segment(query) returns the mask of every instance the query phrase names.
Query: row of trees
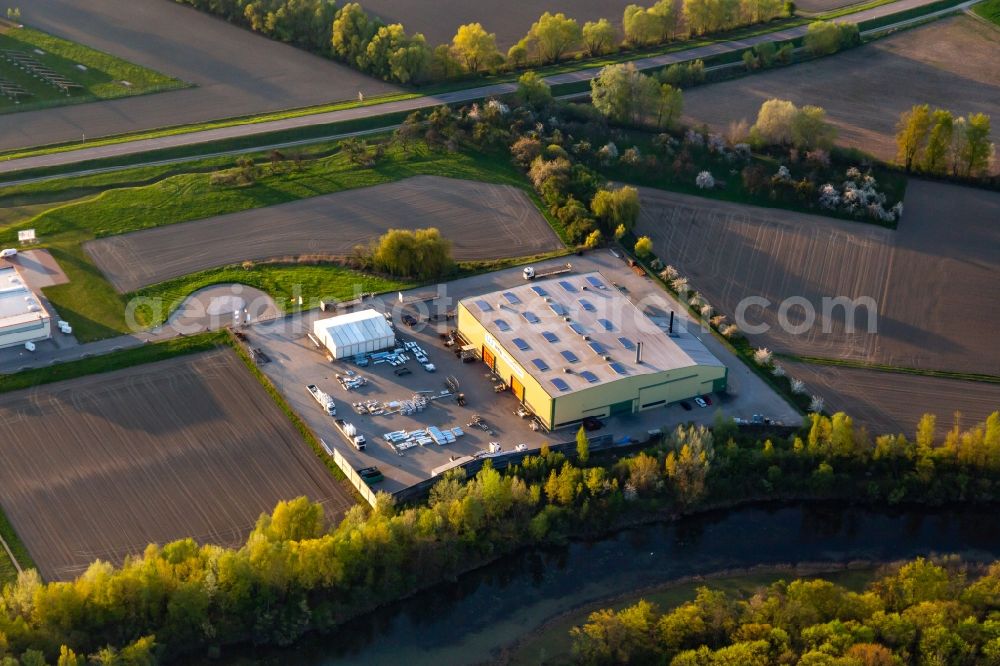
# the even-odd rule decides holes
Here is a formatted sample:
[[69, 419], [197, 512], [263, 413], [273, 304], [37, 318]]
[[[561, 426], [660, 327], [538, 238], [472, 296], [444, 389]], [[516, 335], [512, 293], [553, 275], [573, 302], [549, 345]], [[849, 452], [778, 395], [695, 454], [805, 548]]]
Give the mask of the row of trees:
[[[681, 510], [709, 502], [754, 498], [807, 496], [925, 501], [994, 500], [1000, 497], [1000, 413], [993, 413], [985, 423], [939, 435], [933, 416], [922, 419], [913, 444], [901, 434], [871, 438], [845, 414], [814, 415], [805, 429], [791, 437], [760, 440], [740, 433], [732, 421], [718, 418], [714, 427], [682, 426], [642, 452], [602, 462], [591, 455], [585, 432], [578, 433], [575, 460], [546, 448], [502, 472], [487, 466], [468, 482], [460, 472], [448, 475], [434, 487], [427, 502], [400, 510], [383, 494], [372, 511], [356, 505], [335, 528], [329, 528], [321, 506], [301, 499], [279, 503], [272, 514], [262, 516], [243, 547], [235, 549], [198, 545], [190, 538], [147, 550], [118, 568], [97, 561], [75, 581], [43, 583], [32, 570], [0, 592], [0, 660], [6, 665], [51, 663], [63, 653], [92, 654], [108, 646], [166, 657], [240, 640], [287, 645], [309, 629], [326, 630], [352, 616], [452, 575], [454, 571], [523, 546], [609, 528], [626, 518], [664, 509]], [[903, 613], [909, 605], [927, 600], [911, 585], [887, 586], [905, 605], [884, 610]], [[722, 648], [729, 635], [717, 634], [707, 645]], [[697, 649], [685, 639], [669, 649]], [[586, 652], [602, 653], [599, 641]], [[145, 661], [98, 661], [102, 663], [149, 663]]]
[[798, 664], [802, 666], [891, 666], [909, 664], [957, 666], [1000, 663], [1000, 631], [996, 617], [1000, 609], [1000, 563], [993, 564], [981, 577], [970, 576], [967, 567], [950, 558], [936, 563], [921, 558], [885, 572], [860, 593], [825, 580], [778, 581], [748, 597], [700, 587], [694, 598], [664, 612], [645, 600], [618, 611], [607, 609], [592, 613], [584, 625], [571, 629], [576, 662], [591, 665], [618, 664], [688, 666]]
[[545, 12], [531, 27], [525, 36], [504, 54], [498, 49], [495, 34], [487, 31], [480, 22], [460, 26], [450, 44], [430, 46], [421, 33], [408, 34], [401, 23], [389, 24], [367, 14], [358, 3], [348, 3], [339, 8], [331, 0], [177, 0], [275, 38], [318, 53], [330, 55], [374, 76], [403, 83], [438, 81], [500, 68], [519, 68], [534, 63], [555, 63], [577, 53], [592, 56], [610, 53], [624, 46], [632, 48], [656, 46], [690, 34], [700, 35], [771, 20], [789, 13], [783, 0], [684, 0], [679, 9], [672, 0], [660, 0], [651, 6], [628, 5], [623, 14], [621, 31], [606, 18], [581, 24], [562, 13]]
[[896, 137], [898, 161], [908, 171], [920, 171], [931, 174], [967, 177], [980, 177], [989, 175], [991, 162], [995, 155], [995, 145], [990, 141], [991, 127], [991, 117], [982, 113], [972, 113], [965, 117], [955, 117], [951, 111], [937, 108], [932, 111], [928, 104], [914, 106], [900, 115]]

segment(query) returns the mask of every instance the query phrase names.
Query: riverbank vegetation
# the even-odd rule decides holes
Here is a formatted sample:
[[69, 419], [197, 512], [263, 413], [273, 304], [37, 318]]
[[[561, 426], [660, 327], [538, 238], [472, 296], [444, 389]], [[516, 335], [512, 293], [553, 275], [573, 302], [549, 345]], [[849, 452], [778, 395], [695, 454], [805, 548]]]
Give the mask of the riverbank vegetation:
[[604, 533], [626, 524], [758, 499], [833, 498], [850, 501], [934, 503], [949, 501], [991, 501], [1000, 497], [1000, 412], [984, 423], [963, 429], [957, 424], [941, 436], [931, 415], [920, 421], [914, 441], [902, 435], [870, 436], [846, 415], [812, 416], [806, 428], [787, 436], [743, 433], [721, 418], [712, 430], [699, 426], [680, 427], [636, 453], [620, 456], [590, 452], [583, 437], [576, 443], [574, 460], [546, 448], [501, 472], [488, 465], [471, 480], [456, 472], [445, 476], [433, 489], [426, 503], [398, 508], [388, 495], [381, 495], [374, 510], [354, 506], [339, 524], [329, 529], [321, 507], [302, 499], [279, 503], [272, 515], [262, 516], [243, 548], [200, 546], [192, 539], [151, 547], [119, 568], [98, 561], [76, 581], [43, 583], [33, 571], [23, 574], [0, 595], [0, 655], [20, 658], [31, 649], [54, 661], [64, 645], [81, 655], [155, 639], [155, 655], [166, 660], [240, 641], [287, 645], [311, 629], [322, 631], [373, 608], [525, 546], [561, 542], [570, 537]]
[[899, 664], [946, 664], [953, 666], [996, 663], [1000, 656], [1000, 633], [995, 616], [1000, 608], [1000, 562], [984, 571], [973, 571], [955, 559], [945, 559], [937, 563], [921, 559], [893, 567], [859, 592], [823, 579], [780, 580], [747, 594], [735, 595], [707, 586], [698, 589], [694, 598], [664, 611], [644, 600], [618, 611], [606, 609], [592, 613], [584, 625], [572, 628], [574, 663], [593, 665], [616, 664], [666, 664], [680, 666], [799, 664], [821, 666], [891, 666]]

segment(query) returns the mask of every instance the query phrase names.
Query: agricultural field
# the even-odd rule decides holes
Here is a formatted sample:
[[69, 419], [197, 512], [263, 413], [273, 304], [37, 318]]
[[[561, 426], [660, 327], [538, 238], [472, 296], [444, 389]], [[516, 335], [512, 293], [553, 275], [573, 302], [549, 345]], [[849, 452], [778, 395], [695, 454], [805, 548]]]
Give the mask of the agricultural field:
[[786, 361], [780, 361], [790, 374], [803, 381], [810, 393], [824, 396], [826, 412], [844, 411], [868, 428], [871, 433], [903, 433], [912, 438], [921, 415], [928, 413], [938, 416], [938, 430], [941, 435], [951, 427], [955, 411], [961, 412], [961, 426], [966, 428], [984, 420], [991, 413], [1000, 409], [1000, 384], [915, 375], [866, 369], [832, 366]]
[[[840, 222], [797, 213], [710, 201], [656, 190], [643, 190], [644, 209], [636, 233], [651, 235], [658, 255], [689, 277], [691, 284], [722, 312], [733, 316], [741, 298], [760, 295], [774, 303], [765, 310], [755, 306], [746, 310], [749, 322], [769, 324], [771, 331], [752, 337], [754, 342], [789, 354], [843, 359], [905, 367], [1000, 375], [1000, 360], [990, 334], [1000, 296], [1000, 231], [995, 222], [1000, 212], [1000, 193], [912, 179], [906, 193], [904, 217], [896, 232], [856, 222]], [[867, 309], [857, 308], [854, 334], [845, 333], [844, 308], [833, 309], [824, 334], [822, 316], [806, 333], [794, 334], [780, 330], [777, 306], [788, 297], [804, 297], [821, 316], [823, 297], [872, 298], [877, 306], [877, 331], [869, 333]], [[792, 307], [787, 314], [792, 325], [802, 324], [802, 308]]]
[[303, 256], [329, 259], [349, 256], [357, 246], [367, 247], [369, 242], [391, 228], [438, 228], [444, 237], [452, 241], [454, 259], [462, 261], [528, 256], [561, 249], [561, 242], [523, 190], [510, 186], [427, 176], [418, 176], [397, 182], [321, 196], [270, 207], [99, 239], [85, 244], [85, 249], [110, 282], [122, 293], [177, 277], [246, 260], [295, 260]]
[[[858, 48], [817, 60], [692, 89], [684, 95], [684, 123], [706, 123], [716, 130], [725, 130], [731, 122], [745, 119], [752, 124], [762, 102], [774, 97], [789, 99], [799, 105], [809, 104], [823, 107], [839, 132], [838, 144], [859, 148], [887, 161], [896, 158], [895, 128], [900, 114], [915, 104], [927, 103], [952, 110], [957, 115], [981, 112], [1000, 119], [1000, 69], [995, 65], [1000, 51], [1000, 32], [968, 16], [958, 16], [895, 34]], [[993, 142], [1000, 142], [1000, 125], [994, 121]]]
[[0, 505], [47, 580], [64, 580], [78, 575], [96, 558], [119, 564], [126, 555], [141, 553], [147, 545], [191, 536], [199, 542], [233, 546], [243, 542], [261, 512], [269, 512], [278, 501], [303, 495], [325, 504], [328, 516], [335, 518], [354, 502], [350, 494], [323, 466], [292, 424], [233, 351], [221, 349], [0, 395], [0, 451], [5, 464], [0, 467]]
[[[786, 211], [741, 206], [655, 190], [642, 190], [643, 209], [636, 233], [652, 237], [657, 255], [690, 279], [691, 286], [732, 321], [741, 299], [761, 296], [772, 303], [766, 309], [753, 304], [745, 312], [749, 324], [766, 324], [771, 330], [749, 336], [753, 344], [795, 356], [831, 358], [907, 368], [1000, 376], [1000, 361], [991, 333], [999, 322], [995, 304], [1000, 301], [1000, 230], [995, 223], [1000, 215], [1000, 193], [911, 179], [907, 192], [904, 217], [896, 232], [860, 223], [835, 221]], [[876, 330], [869, 332], [869, 308], [857, 307], [853, 334], [847, 333], [844, 307], [830, 308], [828, 317], [823, 317], [823, 297], [872, 298], [877, 309]], [[805, 299], [817, 313], [816, 323], [797, 335], [793, 328], [804, 323], [803, 307], [791, 303], [786, 312], [792, 331], [780, 326], [780, 304], [793, 296]], [[936, 412], [948, 414], [964, 406], [960, 390], [937, 397]], [[875, 404], [879, 399], [873, 393], [858, 392], [857, 397]], [[893, 382], [898, 375], [878, 374]], [[916, 384], [927, 378], [907, 378]]]
[[356, 98], [360, 91], [368, 97], [399, 91], [398, 87], [369, 77], [347, 67], [253, 33], [168, 0], [131, 0], [127, 3], [105, 1], [82, 3], [71, 0], [34, 0], [21, 4], [22, 22], [59, 37], [91, 47], [195, 86], [154, 96], [132, 97], [81, 106], [19, 113], [17, 123], [0, 125], [0, 150], [80, 140], [83, 133], [89, 138], [319, 104]]
[[136, 95], [185, 87], [184, 82], [79, 44], [27, 27], [0, 20], [0, 113], [5, 113]]

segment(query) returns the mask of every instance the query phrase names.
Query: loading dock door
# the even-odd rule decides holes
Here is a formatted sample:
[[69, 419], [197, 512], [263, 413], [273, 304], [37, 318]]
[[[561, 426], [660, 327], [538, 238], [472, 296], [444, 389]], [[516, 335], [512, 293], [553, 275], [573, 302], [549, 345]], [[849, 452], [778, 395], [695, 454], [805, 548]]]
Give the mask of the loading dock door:
[[482, 352], [484, 362], [490, 369], [495, 371], [496, 365], [496, 359], [494, 354], [488, 349], [484, 345]]
[[511, 389], [512, 391], [519, 401], [524, 402], [524, 386], [518, 381], [516, 377], [512, 376], [511, 379]]

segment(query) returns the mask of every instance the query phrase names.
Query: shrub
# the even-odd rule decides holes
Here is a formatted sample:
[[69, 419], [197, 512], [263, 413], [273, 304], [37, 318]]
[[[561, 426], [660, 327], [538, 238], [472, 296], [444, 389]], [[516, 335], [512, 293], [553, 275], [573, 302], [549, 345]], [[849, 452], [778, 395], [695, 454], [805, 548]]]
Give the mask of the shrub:
[[758, 365], [765, 366], [771, 362], [773, 354], [769, 349], [763, 347], [755, 350], [753, 356], [754, 360]]
[[698, 188], [703, 189], [712, 189], [715, 185], [715, 179], [709, 171], [701, 171], [696, 177], [695, 181]]
[[645, 259], [649, 257], [653, 254], [653, 245], [651, 239], [647, 236], [642, 236], [636, 242], [634, 248], [636, 255], [642, 259]]
[[440, 277], [452, 267], [451, 243], [442, 237], [436, 228], [412, 230], [390, 229], [374, 243], [371, 253], [372, 265], [377, 269], [396, 276], [428, 279]]

